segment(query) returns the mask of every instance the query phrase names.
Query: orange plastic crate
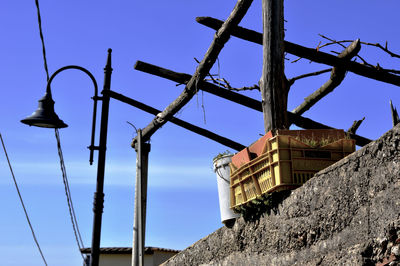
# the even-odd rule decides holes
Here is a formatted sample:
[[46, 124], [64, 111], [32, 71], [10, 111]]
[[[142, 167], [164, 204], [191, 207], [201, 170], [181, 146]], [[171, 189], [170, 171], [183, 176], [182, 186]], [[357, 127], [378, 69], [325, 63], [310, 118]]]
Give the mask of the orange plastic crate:
[[[274, 136], [270, 132], [248, 147], [233, 156], [230, 166], [231, 170], [230, 186], [231, 192], [231, 208], [235, 208], [256, 198], [266, 193], [295, 188], [300, 186], [308, 180], [317, 172], [327, 167], [355, 151], [355, 141], [347, 138], [344, 130], [278, 130]], [[317, 147], [313, 147], [312, 144], [321, 144]]]

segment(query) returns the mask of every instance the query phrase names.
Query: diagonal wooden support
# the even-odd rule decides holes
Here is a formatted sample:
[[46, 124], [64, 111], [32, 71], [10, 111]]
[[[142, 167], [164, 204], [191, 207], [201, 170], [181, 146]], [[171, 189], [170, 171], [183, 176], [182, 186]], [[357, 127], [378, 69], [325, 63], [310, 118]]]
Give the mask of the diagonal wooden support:
[[[186, 85], [184, 91], [180, 94], [176, 100], [175, 100], [152, 120], [152, 122], [143, 129], [142, 136], [144, 141], [148, 140], [155, 132], [191, 100], [198, 90], [198, 85], [207, 75], [214, 64], [220, 52], [223, 48], [225, 44], [229, 39], [231, 34], [231, 30], [238, 25], [246, 13], [252, 2], [252, 0], [239, 0], [236, 4], [232, 12], [226, 21], [222, 25], [216, 33], [212, 42], [203, 59]], [[133, 138], [132, 144], [133, 148], [137, 138]]]
[[[204, 81], [199, 84], [198, 89], [202, 90], [220, 97], [231, 101], [247, 107], [257, 111], [262, 112], [261, 102], [250, 97], [224, 89], [216, 85]], [[158, 76], [178, 83], [185, 84], [189, 80], [191, 76], [185, 73], [180, 73], [144, 62], [140, 61], [137, 61], [134, 68], [137, 70], [150, 74]], [[288, 117], [289, 123], [305, 129], [332, 129], [332, 127], [319, 123], [308, 118], [303, 117], [295, 114], [288, 111], [287, 113]], [[362, 136], [355, 135], [351, 135], [352, 138], [356, 140], [356, 144], [359, 146], [363, 146], [372, 141]]]
[[[349, 71], [362, 76], [398, 86], [400, 86], [400, 76], [396, 75], [358, 63], [338, 58], [336, 56], [309, 48], [293, 43], [284, 40], [284, 46], [285, 52], [295, 55], [299, 57], [308, 59], [315, 62], [335, 66], [343, 66]], [[245, 40], [259, 44], [263, 43], [262, 33], [251, 30], [241, 27], [237, 27], [232, 30], [231, 35], [239, 38]], [[199, 17], [195, 20], [203, 25], [217, 30], [224, 21], [209, 17]]]
[[[239, 151], [245, 148], [245, 146], [241, 144], [207, 130], [189, 123], [180, 119], [174, 117], [170, 117], [168, 121], [195, 133], [210, 139], [219, 143], [235, 150]], [[118, 93], [110, 90], [104, 93], [115, 99], [140, 109], [151, 114], [156, 115], [160, 113], [160, 111], [152, 107]]]

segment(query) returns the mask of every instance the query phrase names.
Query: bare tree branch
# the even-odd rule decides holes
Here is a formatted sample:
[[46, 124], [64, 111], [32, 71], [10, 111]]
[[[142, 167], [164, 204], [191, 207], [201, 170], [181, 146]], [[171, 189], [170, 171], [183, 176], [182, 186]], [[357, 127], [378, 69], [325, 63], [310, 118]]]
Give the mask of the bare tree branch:
[[[364, 45], [376, 47], [382, 50], [391, 56], [391, 57], [400, 58], [400, 55], [397, 54], [390, 51], [387, 47], [387, 42], [385, 43], [385, 47], [384, 47], [379, 43], [360, 42]], [[378, 70], [382, 70], [387, 72], [396, 74], [400, 74], [400, 70], [383, 68], [379, 64], [378, 62], [376, 66], [375, 66], [369, 63], [363, 58], [361, 56], [357, 55], [357, 59], [358, 57], [363, 63], [363, 64], [374, 68]], [[337, 41], [325, 36], [321, 34], [318, 34], [323, 38], [328, 40], [331, 42], [322, 45], [318, 45], [317, 49], [318, 49], [331, 45], [335, 44], [339, 45], [344, 46], [343, 43], [348, 43], [353, 41], [349, 40], [345, 40]]]
[[[379, 43], [361, 42], [361, 44], [365, 44], [364, 45], [376, 47], [380, 49], [390, 55], [391, 57], [400, 58], [400, 55], [395, 53], [391, 51], [387, 48], [388, 44], [386, 41], [385, 46], [383, 46]], [[333, 44], [337, 44], [350, 43], [353, 41], [351, 40], [343, 40], [337, 41], [327, 37], [321, 34], [318, 34], [322, 37], [332, 42], [331, 43], [327, 43], [323, 45], [319, 46], [319, 48], [320, 48]]]
[[[233, 88], [228, 81], [224, 78], [214, 78], [212, 74], [208, 73], [208, 77], [209, 75], [210, 79], [205, 79], [205, 81], [213, 81], [211, 82], [221, 87], [223, 87], [229, 90], [236, 91], [257, 90], [260, 91], [260, 90], [259, 86], [255, 84], [255, 85], [248, 87], [237, 88]], [[193, 59], [198, 63], [200, 63], [200, 61], [196, 58]], [[181, 85], [181, 82], [180, 84], [177, 85]]]
[[247, 87], [247, 86], [239, 88], [228, 88], [229, 90], [236, 91], [241, 91], [252, 90], [256, 90], [260, 91], [260, 87], [256, 84], [255, 84], [252, 86]]
[[348, 133], [352, 134], [356, 134], [357, 129], [358, 129], [361, 124], [365, 119], [365, 117], [364, 117], [360, 120], [355, 120], [352, 125], [347, 131]]
[[[347, 41], [337, 41], [328, 37], [325, 36], [321, 34], [318, 35], [321, 36], [321, 37], [330, 41], [332, 42], [325, 44], [317, 46], [318, 51], [321, 48], [331, 45], [335, 44], [339, 45], [344, 48], [346, 48], [346, 46], [341, 43], [345, 43], [348, 42], [352, 43], [353, 41], [354, 40], [350, 41], [346, 40]], [[360, 59], [363, 63], [363, 64], [372, 67], [376, 67], [371, 64], [368, 63], [364, 58], [359, 55], [356, 55], [356, 57]], [[321, 44], [321, 42], [319, 43]]]
[[[333, 91], [343, 80], [347, 71], [341, 67], [333, 67], [331, 74], [330, 79], [324, 84], [316, 91], [307, 97], [305, 98], [304, 102], [294, 109], [292, 113], [302, 114], [309, 109], [316, 103], [325, 96], [329, 93]], [[361, 48], [359, 38], [351, 44], [341, 53], [337, 56], [342, 59], [349, 60], [357, 54]]]
[[260, 91], [260, 89], [258, 85], [256, 84], [252, 86], [247, 86], [239, 88], [235, 88], [231, 86], [229, 82], [224, 78], [212, 78], [210, 79], [205, 79], [205, 81], [210, 81], [220, 87], [225, 88], [232, 91], [241, 91], [252, 90], [256, 90]]
[[291, 78], [288, 80], [289, 84], [289, 85], [293, 85], [295, 81], [300, 79], [312, 76], [314, 76], [318, 75], [332, 71], [332, 68], [328, 68], [330, 69], [326, 69], [319, 71], [313, 72], [301, 75]]

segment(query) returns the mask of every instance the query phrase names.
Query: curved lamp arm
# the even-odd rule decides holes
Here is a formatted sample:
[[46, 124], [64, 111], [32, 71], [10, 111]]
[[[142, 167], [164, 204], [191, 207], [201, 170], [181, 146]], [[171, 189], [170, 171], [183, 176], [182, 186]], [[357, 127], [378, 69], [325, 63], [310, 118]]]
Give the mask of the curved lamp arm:
[[50, 85], [55, 76], [61, 72], [68, 69], [75, 69], [80, 70], [87, 74], [90, 78], [92, 81], [94, 85], [94, 97], [91, 98], [94, 100], [93, 111], [92, 126], [91, 139], [90, 146], [88, 147], [90, 151], [90, 156], [89, 161], [91, 166], [93, 164], [93, 160], [95, 145], [94, 147], [95, 135], [96, 122], [97, 112], [97, 101], [102, 98], [98, 98], [98, 86], [96, 81], [93, 75], [86, 69], [82, 67], [74, 65], [69, 65], [61, 68], [54, 72], [49, 79], [47, 83], [46, 89], [46, 93], [50, 95], [51, 95], [51, 90]]
[[55, 76], [61, 72], [68, 69], [75, 69], [80, 70], [87, 74], [91, 79], [94, 85], [95, 95], [94, 97], [97, 98], [98, 96], [98, 88], [97, 83], [93, 75], [86, 69], [82, 67], [74, 65], [69, 65], [61, 68], [54, 72], [50, 77], [47, 83], [46, 89], [46, 93], [51, 93], [50, 85]]

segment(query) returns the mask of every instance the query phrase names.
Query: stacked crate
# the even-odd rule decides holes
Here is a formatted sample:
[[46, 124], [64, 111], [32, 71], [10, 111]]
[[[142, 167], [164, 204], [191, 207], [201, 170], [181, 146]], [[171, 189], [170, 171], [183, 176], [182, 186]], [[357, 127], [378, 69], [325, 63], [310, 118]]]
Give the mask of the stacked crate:
[[300, 186], [308, 180], [317, 172], [327, 167], [355, 151], [355, 141], [348, 138], [343, 130], [332, 130], [277, 130], [274, 135], [271, 131], [248, 147], [233, 156], [230, 166], [231, 170], [230, 186], [231, 192], [231, 208], [234, 209], [263, 195], [270, 192], [292, 189]]

